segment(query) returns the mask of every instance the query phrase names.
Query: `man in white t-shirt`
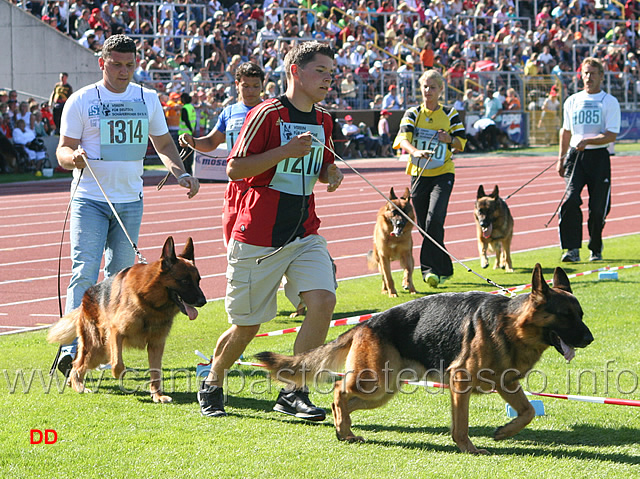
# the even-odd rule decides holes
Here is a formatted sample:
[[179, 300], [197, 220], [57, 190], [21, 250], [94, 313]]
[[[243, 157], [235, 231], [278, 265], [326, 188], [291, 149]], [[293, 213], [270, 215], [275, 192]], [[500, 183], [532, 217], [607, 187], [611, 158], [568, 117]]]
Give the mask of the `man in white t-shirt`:
[[607, 215], [610, 209], [611, 179], [611, 165], [609, 147], [615, 142], [621, 126], [621, 114], [618, 100], [612, 95], [602, 90], [601, 86], [604, 80], [604, 68], [601, 61], [593, 57], [584, 58], [581, 67], [581, 75], [585, 89], [572, 95], [565, 101], [563, 109], [563, 125], [560, 131], [560, 141], [557, 171], [567, 184], [566, 197], [560, 209], [559, 218], [559, 228], [561, 247], [566, 250], [560, 259], [564, 262], [580, 262], [579, 252], [582, 242], [583, 223], [581, 193], [586, 184], [589, 194], [589, 216], [587, 224], [589, 236], [588, 247], [591, 253], [588, 261], [602, 261], [602, 233]]
[[[150, 138], [162, 162], [177, 179], [180, 186], [188, 189], [189, 199], [198, 193], [199, 181], [187, 173], [167, 127], [162, 107], [155, 92], [130, 82], [137, 66], [135, 41], [124, 35], [113, 35], [106, 40], [98, 63], [103, 75], [101, 81], [83, 88], [71, 95], [65, 105], [61, 121], [61, 137], [56, 153], [59, 165], [73, 171], [72, 196], [70, 211], [70, 234], [72, 274], [68, 289], [65, 309], [67, 313], [78, 307], [86, 290], [97, 282], [103, 253], [105, 261], [104, 274], [106, 278], [133, 264], [135, 259], [133, 248], [105, 198], [107, 196], [117, 212], [133, 243], [137, 244], [143, 209], [143, 161]], [[57, 366], [65, 374], [70, 370], [72, 358], [75, 354], [75, 344], [63, 347]]]

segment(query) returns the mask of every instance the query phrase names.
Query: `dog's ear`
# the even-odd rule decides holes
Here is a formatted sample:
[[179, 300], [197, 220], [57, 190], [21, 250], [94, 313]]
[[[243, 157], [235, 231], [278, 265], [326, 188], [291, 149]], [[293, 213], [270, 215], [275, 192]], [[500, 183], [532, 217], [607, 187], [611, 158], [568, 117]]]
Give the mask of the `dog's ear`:
[[478, 199], [483, 197], [486, 196], [483, 186], [484, 185], [481, 185], [478, 187], [477, 196]]
[[539, 302], [546, 302], [546, 297], [550, 289], [543, 276], [542, 271], [541, 265], [537, 262], [533, 270], [532, 279], [532, 288], [531, 297], [534, 301]]
[[403, 199], [408, 200], [410, 197], [410, 189], [407, 187], [406, 187], [402, 197]]
[[393, 186], [392, 188], [391, 186], [389, 198], [392, 200], [398, 199], [397, 198], [397, 196], [395, 194]]
[[186, 243], [182, 252], [179, 256], [192, 262], [195, 262], [194, 257], [194, 250], [193, 241], [191, 237], [189, 237]]
[[164, 244], [161, 257], [163, 270], [169, 270], [177, 260], [174, 243], [173, 237], [169, 236], [166, 240]]
[[553, 283], [553, 287], [567, 292], [572, 294], [572, 290], [571, 288], [569, 279], [564, 270], [560, 267], [556, 267], [554, 273]]
[[499, 194], [499, 190], [498, 185], [495, 185], [493, 190], [490, 196], [495, 199], [496, 198], [498, 198]]

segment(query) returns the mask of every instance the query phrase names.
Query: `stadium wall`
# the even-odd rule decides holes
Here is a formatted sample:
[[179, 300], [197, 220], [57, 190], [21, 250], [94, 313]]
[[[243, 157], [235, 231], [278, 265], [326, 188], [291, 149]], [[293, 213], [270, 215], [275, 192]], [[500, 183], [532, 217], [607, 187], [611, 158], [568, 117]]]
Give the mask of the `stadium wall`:
[[59, 79], [59, 73], [63, 71], [69, 73], [69, 82], [75, 90], [102, 78], [97, 63], [97, 58], [93, 53], [62, 33], [47, 25], [32, 15], [4, 0], [0, 0], [0, 88], [18, 90], [20, 100], [33, 96], [40, 100], [49, 98], [54, 85]]

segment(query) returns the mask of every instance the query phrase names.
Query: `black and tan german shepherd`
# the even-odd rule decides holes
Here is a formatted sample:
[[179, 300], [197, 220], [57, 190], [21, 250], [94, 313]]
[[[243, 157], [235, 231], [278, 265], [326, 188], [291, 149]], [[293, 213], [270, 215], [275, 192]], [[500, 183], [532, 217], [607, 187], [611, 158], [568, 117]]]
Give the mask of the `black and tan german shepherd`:
[[499, 190], [497, 184], [490, 195], [485, 194], [484, 187], [480, 185], [477, 192], [477, 197], [474, 208], [474, 215], [477, 232], [477, 242], [482, 268], [488, 268], [487, 248], [496, 253], [494, 269], [501, 268], [508, 272], [513, 272], [512, 263], [510, 253], [514, 227], [514, 220], [506, 203], [499, 195]]
[[[373, 237], [373, 249], [367, 255], [369, 269], [378, 269], [382, 277], [382, 294], [387, 294], [391, 297], [398, 297], [391, 272], [391, 261], [399, 260], [403, 271], [403, 288], [413, 294], [417, 293], [412, 278], [414, 267], [412, 232], [413, 224], [406, 219], [397, 209], [387, 202], [378, 210]], [[413, 208], [410, 202], [410, 195], [409, 188], [405, 189], [403, 196], [397, 197], [392, 186], [389, 196], [390, 200], [410, 218], [415, 221], [415, 216]]]
[[548, 347], [553, 346], [566, 360], [572, 360], [576, 347], [585, 347], [593, 341], [593, 336], [583, 321], [583, 312], [577, 299], [573, 296], [567, 274], [560, 268], [556, 268], [551, 289], [544, 280], [541, 267], [537, 263], [532, 274], [532, 292], [512, 298], [484, 292], [448, 293], [427, 296], [392, 308], [353, 328], [333, 341], [311, 351], [291, 357], [268, 352], [259, 353], [257, 357], [282, 381], [299, 385], [323, 371], [338, 371], [344, 366], [345, 378], [335, 383], [332, 408], [338, 440], [364, 441], [352, 432], [350, 414], [355, 410], [376, 408], [386, 403], [399, 388], [407, 372], [415, 372], [417, 377], [448, 382], [451, 394], [452, 414], [452, 436], [461, 451], [476, 454], [488, 452], [474, 446], [469, 437], [469, 400], [471, 394], [496, 390], [518, 413], [518, 417], [495, 431], [494, 439], [499, 440], [514, 436], [534, 418], [535, 412], [519, 383]]
[[161, 368], [164, 346], [175, 316], [179, 311], [193, 320], [199, 315], [195, 307], [206, 305], [206, 298], [199, 285], [200, 275], [195, 265], [193, 241], [189, 237], [181, 255], [176, 256], [172, 236], [165, 241], [160, 259], [150, 264], [136, 264], [93, 286], [85, 292], [80, 306], [60, 319], [50, 330], [47, 339], [52, 343], [68, 344], [78, 336], [78, 353], [69, 376], [70, 385], [78, 392], [85, 392], [84, 381], [85, 372], [104, 363], [111, 363], [113, 377], [119, 378], [125, 369], [122, 353], [124, 347], [147, 348], [150, 372], [150, 392], [154, 402], [170, 402], [171, 398], [163, 394], [161, 388]]

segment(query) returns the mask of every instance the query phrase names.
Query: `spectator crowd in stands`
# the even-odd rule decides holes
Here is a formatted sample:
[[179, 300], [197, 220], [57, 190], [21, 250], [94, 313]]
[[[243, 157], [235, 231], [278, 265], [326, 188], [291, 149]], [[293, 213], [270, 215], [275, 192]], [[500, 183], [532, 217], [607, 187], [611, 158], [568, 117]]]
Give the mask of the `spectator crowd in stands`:
[[[17, 90], [0, 90], [0, 134], [15, 146], [19, 147], [17, 151], [18, 159], [11, 155], [11, 160], [7, 161], [4, 156], [4, 149], [0, 153], [0, 174], [28, 168], [38, 172], [42, 166], [42, 161], [45, 157], [43, 138], [53, 133], [55, 129], [52, 112], [48, 102], [39, 103], [31, 97], [26, 101], [19, 101]], [[20, 165], [20, 154], [25, 156]], [[0, 142], [5, 149], [7, 142]]]
[[[45, 22], [77, 40], [82, 45], [97, 52], [106, 38], [115, 33], [126, 33], [138, 42], [140, 63], [133, 80], [157, 90], [170, 118], [182, 103], [171, 93], [189, 93], [199, 116], [195, 134], [206, 134], [212, 127], [220, 110], [237, 99], [232, 79], [236, 66], [250, 60], [265, 68], [265, 98], [284, 92], [283, 58], [295, 40], [317, 39], [327, 41], [335, 48], [336, 73], [332, 90], [323, 103], [328, 109], [405, 109], [420, 100], [417, 79], [425, 69], [438, 69], [447, 81], [450, 102], [485, 116], [484, 104], [498, 105], [484, 100], [488, 83], [483, 75], [490, 73], [489, 81], [497, 88], [511, 89], [509, 100], [517, 99], [519, 109], [530, 105], [517, 97], [525, 92], [513, 78], [535, 78], [545, 75], [556, 79], [560, 102], [570, 81], [577, 81], [577, 66], [586, 55], [601, 58], [609, 72], [618, 73], [620, 86], [635, 90], [640, 83], [640, 71], [637, 56], [640, 45], [639, 26], [640, 2], [627, 0], [622, 10], [613, 3], [597, 10], [595, 0], [543, 0], [539, 2], [506, 0], [358, 0], [354, 1], [268, 0], [259, 3], [210, 0], [147, 2], [128, 0], [88, 0], [60, 1], [30, 0], [23, 6]], [[534, 107], [540, 110], [549, 90], [534, 94]], [[504, 92], [498, 110], [513, 109]]]

